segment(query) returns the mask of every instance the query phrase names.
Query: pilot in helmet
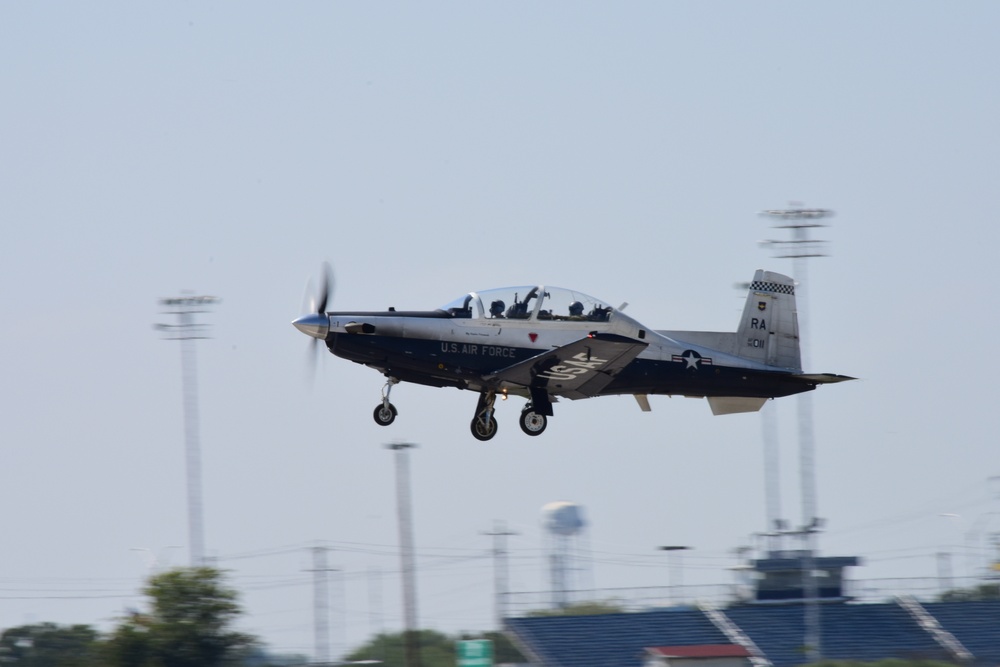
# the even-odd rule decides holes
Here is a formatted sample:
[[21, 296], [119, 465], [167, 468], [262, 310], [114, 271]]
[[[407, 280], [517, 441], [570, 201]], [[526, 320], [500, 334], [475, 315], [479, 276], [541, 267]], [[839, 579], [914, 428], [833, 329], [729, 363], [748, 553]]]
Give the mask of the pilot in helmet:
[[582, 317], [583, 313], [584, 307], [582, 303], [578, 301], [573, 301], [569, 306], [569, 315], [572, 317]]
[[497, 318], [503, 317], [503, 313], [505, 309], [505, 303], [501, 300], [496, 300], [491, 303], [490, 309], [490, 313], [492, 317]]

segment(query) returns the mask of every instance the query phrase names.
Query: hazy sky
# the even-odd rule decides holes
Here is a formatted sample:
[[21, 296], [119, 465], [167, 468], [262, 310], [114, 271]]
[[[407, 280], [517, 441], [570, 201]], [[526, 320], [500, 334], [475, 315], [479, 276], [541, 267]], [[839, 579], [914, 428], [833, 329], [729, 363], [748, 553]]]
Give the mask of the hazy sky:
[[[401, 384], [392, 394], [400, 418], [386, 429], [371, 420], [383, 378], [369, 369], [326, 355], [308, 383], [308, 339], [290, 326], [323, 259], [336, 267], [335, 309], [435, 308], [470, 290], [538, 282], [574, 288], [618, 305], [652, 328], [734, 331], [744, 296], [732, 287], [762, 268], [791, 273], [791, 261], [771, 258], [756, 241], [783, 236], [756, 213], [797, 201], [838, 212], [825, 230], [832, 255], [809, 265], [809, 370], [861, 377], [814, 393], [821, 552], [865, 558], [853, 578], [935, 577], [944, 551], [956, 576], [985, 561], [986, 533], [1000, 530], [997, 388], [998, 229], [994, 195], [1000, 179], [1000, 6], [990, 2], [566, 2], [278, 3], [244, 2], [41, 2], [0, 4], [0, 279], [4, 312], [0, 350], [3, 540], [0, 552], [0, 628], [32, 622], [91, 623], [107, 629], [138, 597], [149, 551], [176, 565], [188, 561], [179, 345], [157, 335], [158, 299], [190, 290], [223, 299], [210, 317], [213, 339], [198, 343], [206, 544], [244, 596], [245, 627], [282, 651], [313, 651], [311, 546], [330, 546], [337, 648], [359, 645], [373, 630], [401, 628], [393, 464], [385, 443], [410, 440], [421, 625], [449, 631], [491, 628], [493, 612], [489, 530], [498, 519], [520, 534], [510, 539], [512, 589], [533, 592], [547, 588], [540, 507], [558, 499], [584, 505], [596, 587], [663, 586], [669, 576], [658, 544], [685, 545], [683, 583], [729, 583], [734, 549], [765, 528], [761, 416], [713, 417], [706, 402], [653, 396], [647, 415], [628, 397], [559, 403], [545, 435], [530, 439], [517, 428], [520, 399], [499, 406], [499, 436], [483, 444], [468, 433], [476, 395]], [[800, 523], [794, 398], [775, 402], [781, 433], [783, 514]]]

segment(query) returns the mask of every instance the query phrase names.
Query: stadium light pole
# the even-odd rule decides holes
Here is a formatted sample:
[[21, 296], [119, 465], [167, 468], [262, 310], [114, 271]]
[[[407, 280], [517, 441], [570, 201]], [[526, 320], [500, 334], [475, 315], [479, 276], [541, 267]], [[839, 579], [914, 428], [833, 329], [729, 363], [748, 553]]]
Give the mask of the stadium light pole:
[[406, 667], [420, 667], [420, 651], [418, 629], [415, 572], [414, 547], [409, 476], [408, 450], [418, 445], [411, 443], [400, 442], [384, 445], [395, 453], [395, 461], [400, 551], [405, 632], [404, 639], [405, 663]]
[[[796, 288], [801, 364], [809, 372], [807, 299], [806, 294], [808, 285], [807, 259], [828, 256], [825, 241], [813, 239], [809, 236], [814, 229], [828, 226], [819, 222], [833, 215], [833, 211], [826, 209], [797, 208], [766, 210], [760, 214], [780, 222], [773, 228], [790, 230], [792, 236], [791, 240], [769, 240], [762, 243], [777, 249], [776, 258], [792, 259]], [[802, 500], [802, 525], [809, 525], [817, 518], [817, 507], [815, 473], [815, 460], [811, 397], [809, 391], [798, 394], [799, 405], [800, 477]]]
[[173, 324], [156, 324], [155, 328], [161, 332], [167, 340], [179, 340], [181, 344], [185, 436], [190, 566], [195, 567], [205, 566], [205, 556], [199, 424], [198, 395], [195, 341], [208, 338], [206, 325], [195, 322], [195, 315], [208, 312], [220, 299], [213, 296], [185, 296], [159, 299], [159, 303], [165, 309], [164, 313], [176, 316], [178, 321]]
[[[815, 443], [812, 414], [812, 402], [810, 392], [803, 392], [798, 395], [800, 478], [802, 512], [802, 527], [798, 532], [802, 537], [804, 556], [802, 560], [804, 592], [806, 599], [806, 627], [805, 646], [810, 663], [821, 660], [821, 634], [818, 600], [818, 588], [814, 570], [815, 562], [816, 534], [822, 522], [817, 516], [817, 500], [815, 470]], [[791, 208], [761, 211], [761, 215], [779, 222], [773, 228], [790, 230], [791, 240], [770, 240], [762, 243], [778, 249], [774, 257], [792, 259], [796, 284], [801, 366], [808, 372], [809, 368], [806, 288], [808, 284], [807, 259], [827, 256], [826, 242], [811, 238], [812, 230], [827, 226], [821, 221], [834, 215], [833, 210], [818, 208], [806, 208], [798, 203], [792, 203]]]

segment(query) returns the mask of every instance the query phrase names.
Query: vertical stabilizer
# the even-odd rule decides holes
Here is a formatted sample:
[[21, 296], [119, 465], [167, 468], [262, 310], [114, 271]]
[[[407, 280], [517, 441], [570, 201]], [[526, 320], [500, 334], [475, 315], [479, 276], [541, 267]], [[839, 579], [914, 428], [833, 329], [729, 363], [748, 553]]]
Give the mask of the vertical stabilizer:
[[785, 369], [801, 371], [801, 364], [794, 280], [788, 276], [758, 269], [750, 286], [745, 306], [737, 332], [736, 354], [746, 359]]

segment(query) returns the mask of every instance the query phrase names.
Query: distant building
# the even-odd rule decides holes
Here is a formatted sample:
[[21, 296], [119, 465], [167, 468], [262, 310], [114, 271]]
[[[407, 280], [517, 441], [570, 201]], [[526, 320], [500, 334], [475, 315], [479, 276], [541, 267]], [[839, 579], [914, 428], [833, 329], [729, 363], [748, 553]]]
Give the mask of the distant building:
[[[757, 577], [755, 593], [753, 602], [764, 603], [787, 602], [797, 602], [807, 598], [804, 585], [804, 574], [808, 568], [808, 551], [771, 551], [767, 557], [753, 561], [753, 568]], [[813, 557], [810, 569], [815, 573], [818, 599], [825, 602], [847, 600], [844, 590], [844, 568], [860, 565], [860, 559], [856, 557]]]

